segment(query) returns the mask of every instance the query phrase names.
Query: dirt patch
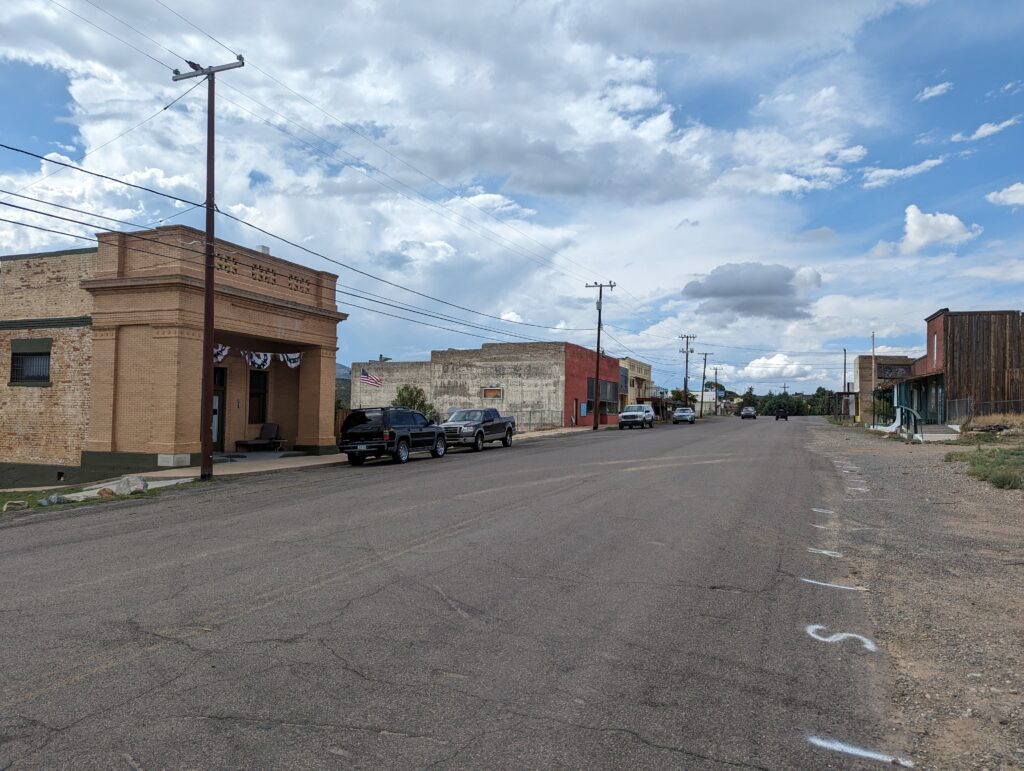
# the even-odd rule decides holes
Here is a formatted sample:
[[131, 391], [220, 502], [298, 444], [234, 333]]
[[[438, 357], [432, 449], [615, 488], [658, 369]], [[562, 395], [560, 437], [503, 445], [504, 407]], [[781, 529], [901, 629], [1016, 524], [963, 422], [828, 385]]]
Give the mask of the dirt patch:
[[[823, 425], [814, 429], [813, 450], [856, 464], [872, 494], [861, 501], [850, 497], [840, 515], [842, 550], [873, 588], [867, 599], [875, 638], [890, 667], [891, 728], [909, 740], [908, 750], [918, 767], [932, 769], [1024, 769], [1024, 492], [998, 489], [966, 475], [965, 464], [944, 461], [948, 447], [897, 444], [870, 435], [863, 431]], [[876, 528], [852, 527], [854, 521], [872, 522]]]

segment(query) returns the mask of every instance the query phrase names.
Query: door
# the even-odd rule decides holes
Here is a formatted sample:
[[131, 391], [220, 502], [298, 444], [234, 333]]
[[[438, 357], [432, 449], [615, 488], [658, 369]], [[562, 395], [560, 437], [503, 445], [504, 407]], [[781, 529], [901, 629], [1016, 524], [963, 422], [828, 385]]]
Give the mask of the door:
[[484, 412], [484, 421], [483, 425], [485, 436], [489, 439], [503, 435], [503, 427], [497, 423], [497, 411], [493, 409], [486, 409]]
[[212, 447], [214, 452], [224, 452], [224, 435], [225, 431], [224, 408], [226, 401], [226, 367], [215, 367], [213, 375], [213, 399], [212, 422], [211, 428], [212, 432]]
[[427, 427], [427, 418], [418, 412], [410, 412], [409, 415], [411, 445], [416, 448], [428, 448], [432, 446], [434, 435], [434, 426]]

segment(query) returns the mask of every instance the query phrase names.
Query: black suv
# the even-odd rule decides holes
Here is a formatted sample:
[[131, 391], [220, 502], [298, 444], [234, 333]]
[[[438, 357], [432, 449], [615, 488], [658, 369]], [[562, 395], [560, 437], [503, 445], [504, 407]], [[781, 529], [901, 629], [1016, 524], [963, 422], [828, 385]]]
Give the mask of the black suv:
[[447, 450], [447, 444], [443, 430], [433, 421], [428, 419], [420, 412], [405, 408], [385, 407], [381, 408], [365, 408], [353, 410], [344, 420], [338, 442], [339, 450], [347, 455], [349, 463], [354, 466], [362, 465], [366, 459], [389, 456], [397, 463], [406, 463], [413, 452], [428, 452], [435, 458], [443, 457]]

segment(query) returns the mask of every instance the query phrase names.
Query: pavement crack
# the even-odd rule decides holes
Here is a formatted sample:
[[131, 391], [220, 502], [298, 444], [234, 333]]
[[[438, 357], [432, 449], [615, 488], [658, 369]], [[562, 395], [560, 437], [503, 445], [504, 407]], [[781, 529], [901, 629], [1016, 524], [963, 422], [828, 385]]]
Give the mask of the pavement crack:
[[234, 723], [240, 723], [320, 730], [325, 729], [345, 730], [372, 733], [382, 736], [394, 736], [413, 739], [420, 739], [440, 744], [448, 744], [448, 740], [440, 739], [430, 734], [412, 732], [401, 727], [351, 723], [337, 723], [298, 719], [288, 720], [270, 717], [259, 717], [243, 715], [221, 714], [186, 714], [182, 715], [171, 715], [166, 719], [177, 720], [195, 720]]
[[679, 746], [660, 743], [650, 739], [634, 729], [616, 726], [593, 726], [548, 716], [537, 716], [516, 712], [512, 713], [527, 720], [556, 723], [581, 730], [600, 733], [616, 733], [625, 735], [651, 748], [670, 752], [690, 758], [712, 762], [739, 768], [756, 769], [760, 771], [775, 771], [767, 767], [751, 763], [731, 760], [701, 753]]

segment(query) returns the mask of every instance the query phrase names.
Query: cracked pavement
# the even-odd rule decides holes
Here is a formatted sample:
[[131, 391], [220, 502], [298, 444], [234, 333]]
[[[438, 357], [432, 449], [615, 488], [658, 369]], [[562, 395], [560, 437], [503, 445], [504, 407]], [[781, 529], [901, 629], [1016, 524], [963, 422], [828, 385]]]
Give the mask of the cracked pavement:
[[720, 419], [642, 431], [577, 434], [392, 466], [330, 467], [216, 481], [206, 488], [168, 492], [159, 498], [0, 525], [0, 619], [0, 768], [463, 768], [624, 768], [763, 769], [872, 767], [807, 745], [808, 732], [888, 751], [901, 748], [886, 719], [885, 689], [892, 676], [885, 655], [815, 642], [803, 630], [809, 624], [870, 634], [864, 597], [803, 585], [794, 576], [850, 581], [849, 565], [806, 551], [823, 543], [810, 508], [841, 508], [845, 481], [827, 457], [807, 449], [815, 422]]

